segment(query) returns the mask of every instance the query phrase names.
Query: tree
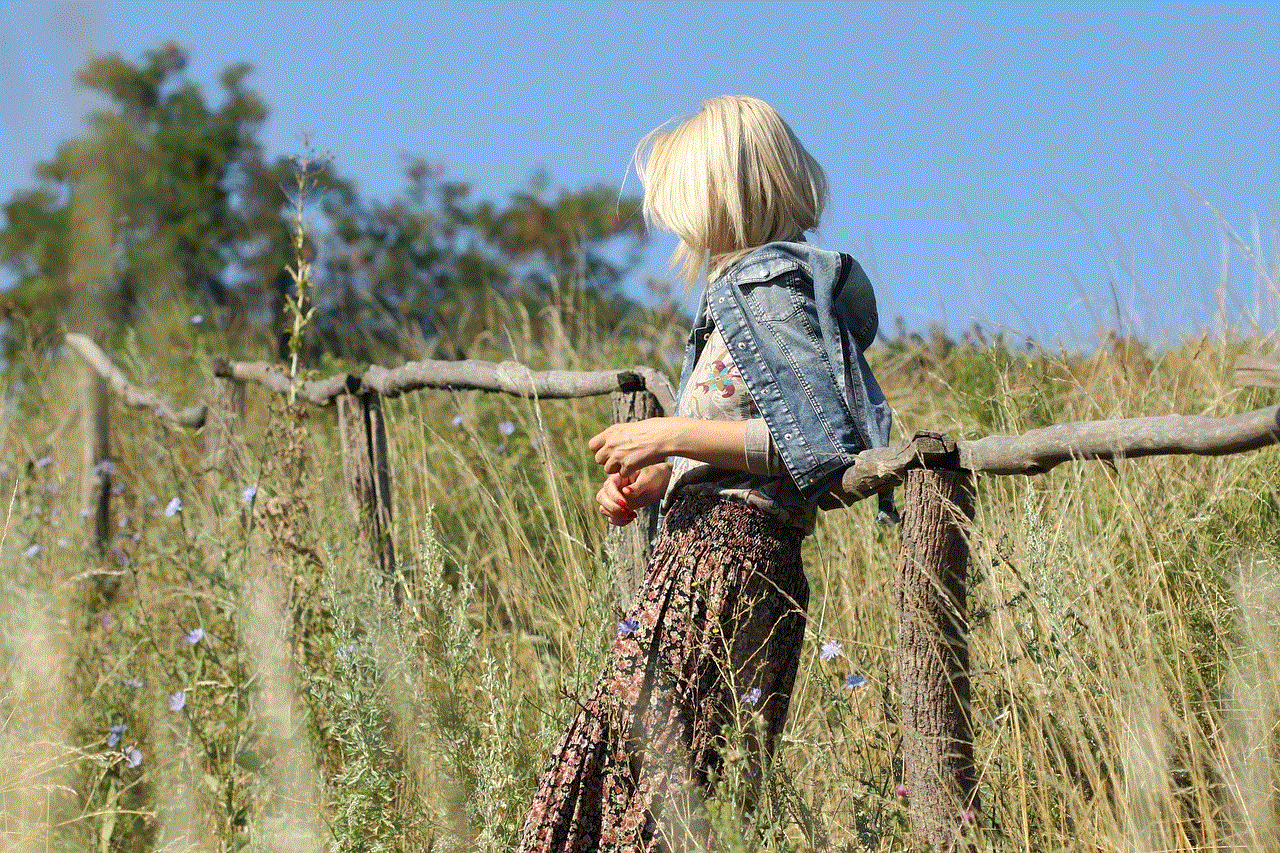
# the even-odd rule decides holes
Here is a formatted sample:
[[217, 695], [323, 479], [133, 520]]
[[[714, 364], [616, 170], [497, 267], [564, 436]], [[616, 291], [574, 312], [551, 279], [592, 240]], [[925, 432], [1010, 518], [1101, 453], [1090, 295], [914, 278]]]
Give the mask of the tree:
[[14, 275], [17, 284], [7, 298], [34, 328], [51, 330], [63, 321], [102, 333], [153, 305], [180, 296], [224, 306], [272, 253], [274, 241], [262, 239], [254, 221], [262, 210], [278, 209], [279, 189], [266, 191], [276, 200], [263, 198], [264, 188], [255, 178], [266, 170], [257, 134], [268, 112], [260, 96], [245, 87], [248, 64], [231, 65], [221, 73], [222, 104], [211, 108], [195, 84], [183, 76], [189, 57], [178, 45], [170, 44], [144, 54], [136, 66], [115, 54], [91, 59], [78, 77], [82, 84], [105, 98], [107, 106], [89, 116], [87, 134], [60, 147], [53, 159], [36, 167], [37, 187], [14, 196], [4, 207], [5, 226], [0, 233], [0, 262]]

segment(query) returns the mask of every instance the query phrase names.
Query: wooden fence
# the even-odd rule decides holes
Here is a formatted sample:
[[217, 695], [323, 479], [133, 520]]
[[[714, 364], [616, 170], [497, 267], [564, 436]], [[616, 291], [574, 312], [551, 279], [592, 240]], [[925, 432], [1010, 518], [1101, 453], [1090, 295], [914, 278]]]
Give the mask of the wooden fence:
[[[898, 446], [860, 452], [825, 502], [827, 506], [854, 503], [891, 486], [904, 485], [901, 544], [895, 568], [899, 671], [905, 775], [915, 836], [937, 851], [962, 848], [965, 813], [977, 812], [977, 777], [973, 757], [966, 602], [970, 528], [974, 515], [977, 473], [1039, 475], [1064, 462], [1176, 454], [1227, 455], [1280, 443], [1280, 405], [1222, 418], [1175, 415], [1060, 424], [1013, 436], [992, 436], [960, 442], [938, 433], [921, 432]], [[674, 411], [670, 380], [650, 367], [598, 372], [536, 372], [515, 363], [417, 361], [393, 370], [372, 366], [362, 375], [340, 375], [295, 386], [280, 367], [263, 363], [218, 363], [200, 405], [178, 410], [157, 394], [134, 387], [89, 338], [70, 333], [65, 340], [83, 359], [81, 417], [84, 430], [84, 505], [95, 508], [95, 526], [100, 543], [108, 536], [110, 481], [108, 420], [108, 386], [126, 403], [189, 428], [203, 427], [209, 469], [243, 477], [240, 437], [245, 383], [253, 382], [317, 405], [337, 405], [344, 472], [352, 510], [371, 553], [388, 578], [395, 577], [395, 560], [390, 533], [392, 505], [381, 398], [424, 388], [475, 389], [539, 398], [568, 398], [611, 394], [614, 422], [636, 421]], [[624, 530], [617, 579], [618, 602], [624, 609], [632, 602], [650, 554], [654, 508], [647, 508]], [[1236, 364], [1237, 384], [1280, 388], [1280, 360], [1243, 355]]]

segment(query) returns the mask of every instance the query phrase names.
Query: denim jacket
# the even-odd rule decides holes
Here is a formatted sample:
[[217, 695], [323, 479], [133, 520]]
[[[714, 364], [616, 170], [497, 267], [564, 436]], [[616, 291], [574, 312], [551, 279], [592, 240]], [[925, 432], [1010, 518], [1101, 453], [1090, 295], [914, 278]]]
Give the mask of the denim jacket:
[[[878, 316], [873, 288], [858, 263], [848, 255], [820, 249], [804, 242], [774, 242], [756, 249], [706, 286], [687, 344], [677, 398], [684, 392], [693, 367], [713, 326], [719, 329], [729, 347], [739, 371], [767, 425], [783, 462], [803, 497], [812, 501], [827, 491], [860, 450], [888, 445], [891, 411], [863, 355], [877, 334]], [[880, 499], [882, 518], [896, 518], [889, 492]]]

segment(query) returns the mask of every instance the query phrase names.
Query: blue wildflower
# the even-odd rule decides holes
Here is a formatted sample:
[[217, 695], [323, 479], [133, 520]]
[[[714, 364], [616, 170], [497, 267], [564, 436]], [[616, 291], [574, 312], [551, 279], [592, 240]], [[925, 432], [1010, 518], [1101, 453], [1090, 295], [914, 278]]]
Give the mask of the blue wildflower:
[[194, 645], [200, 642], [205, 637], [205, 630], [201, 627], [197, 626], [189, 631], [182, 637], [181, 642], [187, 645]]
[[462, 427], [464, 420], [463, 416], [461, 414], [457, 414], [452, 418], [451, 423], [453, 427], [458, 428]]
[[830, 640], [822, 645], [820, 653], [820, 658], [823, 662], [832, 660], [841, 655], [843, 651], [843, 646], [841, 642], [837, 640]]
[[106, 744], [108, 748], [113, 748], [120, 743], [122, 734], [128, 729], [127, 724], [117, 724], [110, 726]]
[[198, 325], [202, 324], [204, 317], [200, 314], [196, 314], [191, 317], [190, 321], [192, 325]]
[[124, 679], [123, 683], [132, 689], [139, 689], [144, 686], [142, 681], [133, 677], [129, 677]]
[[743, 695], [742, 700], [745, 704], [753, 705], [760, 701], [761, 695], [761, 690], [758, 688], [753, 688]]
[[254, 500], [257, 492], [257, 485], [249, 484], [241, 491], [241, 503], [249, 503]]
[[35, 544], [33, 543], [26, 549], [24, 553], [27, 558], [32, 558], [39, 554], [41, 549], [39, 544]]
[[171, 712], [179, 712], [185, 707], [187, 698], [185, 689], [173, 692], [169, 697], [168, 707]]
[[113, 486], [111, 491], [114, 496], [118, 496], [123, 494], [125, 487], [123, 483], [118, 483]]
[[164, 511], [165, 517], [172, 517], [182, 510], [182, 502], [180, 497], [174, 497], [166, 506]]
[[126, 753], [125, 766], [132, 769], [137, 767], [143, 762], [143, 754], [137, 747], [130, 747]]
[[509, 437], [515, 433], [515, 427], [512, 421], [508, 420], [503, 420], [498, 425], [498, 429], [501, 435], [505, 437]]
[[856, 689], [866, 685], [868, 680], [861, 674], [850, 674], [846, 679], [843, 686], [847, 689]]
[[115, 467], [113, 462], [109, 459], [103, 459], [94, 465], [92, 469], [92, 473], [98, 476], [111, 476], [115, 471]]
[[48, 456], [44, 456], [34, 462], [37, 468], [43, 468], [47, 466], [52, 463], [52, 457]]
[[497, 446], [493, 451], [495, 455], [500, 455], [504, 453], [507, 448], [507, 443], [504, 441]]
[[621, 621], [618, 628], [619, 636], [628, 636], [638, 630], [640, 626], [639, 621], [629, 618]]
[[80, 518], [87, 518], [94, 513], [90, 508], [84, 506], [79, 512]]

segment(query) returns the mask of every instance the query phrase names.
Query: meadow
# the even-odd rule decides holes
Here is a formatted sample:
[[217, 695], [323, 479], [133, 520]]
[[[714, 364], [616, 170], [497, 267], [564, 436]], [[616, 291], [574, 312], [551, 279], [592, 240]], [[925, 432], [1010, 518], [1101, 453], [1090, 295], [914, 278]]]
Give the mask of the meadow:
[[[113, 542], [98, 554], [82, 516], [80, 439], [74, 427], [42, 445], [77, 402], [73, 356], [26, 350], [12, 366], [0, 424], [0, 480], [6, 507], [0, 551], [0, 846], [13, 851], [281, 850], [474, 851], [512, 850], [539, 771], [617, 630], [612, 575], [613, 542], [592, 501], [600, 476], [584, 446], [609, 419], [608, 400], [534, 401], [480, 393], [417, 392], [385, 402], [394, 489], [393, 536], [409, 596], [398, 609], [359, 544], [346, 502], [333, 413], [250, 390], [246, 436], [251, 464], [243, 483], [206, 476], [198, 435], [114, 404], [112, 411]], [[981, 804], [970, 832], [979, 851], [1116, 851], [1265, 850], [1280, 847], [1280, 573], [1280, 480], [1275, 449], [1219, 458], [1175, 457], [1064, 465], [1041, 477], [982, 477], [971, 544], [971, 656]], [[801, 671], [777, 767], [757, 808], [741, 809], [734, 763], [710, 809], [726, 850], [912, 851], [901, 773], [893, 602], [898, 530], [876, 524], [869, 503], [824, 515], [804, 551], [812, 593]], [[1172, 413], [1227, 415], [1275, 403], [1274, 393], [1231, 386], [1234, 356], [1272, 347], [1257, 336], [1208, 333], [1160, 348], [1115, 336], [1080, 354], [977, 331], [956, 342], [939, 333], [881, 342], [868, 355], [895, 410], [899, 437], [927, 427], [961, 438], [1018, 433], [1050, 423]], [[648, 364], [674, 374], [684, 332], [662, 314], [637, 311], [605, 338], [566, 303], [537, 313], [498, 303], [474, 356], [579, 371]], [[114, 357], [135, 383], [160, 388], [183, 405], [197, 400], [215, 357], [227, 354], [213, 318], [192, 324], [191, 310], [171, 305], [134, 325]]]

